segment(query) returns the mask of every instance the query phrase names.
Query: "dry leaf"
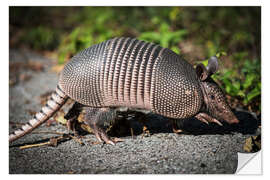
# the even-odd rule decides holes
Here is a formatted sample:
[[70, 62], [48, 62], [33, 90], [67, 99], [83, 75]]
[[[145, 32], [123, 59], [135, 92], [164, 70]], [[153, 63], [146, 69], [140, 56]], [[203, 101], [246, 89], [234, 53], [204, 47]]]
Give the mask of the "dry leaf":
[[83, 130], [89, 132], [89, 133], [93, 133], [92, 129], [90, 128], [91, 127], [85, 124], [83, 122], [80, 126]]
[[55, 118], [56, 121], [64, 125], [68, 124], [67, 123], [67, 121], [64, 117], [64, 112], [63, 111], [59, 111], [57, 114], [57, 116]]
[[261, 135], [257, 135], [259, 136], [252, 136], [246, 139], [246, 141], [244, 145], [244, 148], [243, 149], [247, 152], [256, 152], [260, 150], [261, 148]]

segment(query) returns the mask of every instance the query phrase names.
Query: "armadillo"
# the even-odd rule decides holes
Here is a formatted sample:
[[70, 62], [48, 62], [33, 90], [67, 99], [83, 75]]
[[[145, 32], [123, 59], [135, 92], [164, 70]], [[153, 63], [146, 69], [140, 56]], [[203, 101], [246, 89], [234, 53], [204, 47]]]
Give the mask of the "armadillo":
[[[30, 121], [14, 132], [9, 135], [9, 141], [11, 142], [29, 133], [54, 115], [64, 104], [69, 97], [76, 102], [72, 108], [71, 112], [79, 111], [80, 107], [87, 107], [85, 122], [92, 128], [95, 135], [99, 141], [114, 144], [116, 142], [109, 137], [104, 130], [105, 124], [113, 123], [116, 115], [115, 111], [120, 111], [124, 109], [130, 109], [147, 113], [149, 112], [154, 113], [170, 118], [180, 120], [195, 116], [199, 120], [206, 123], [211, 122], [222, 125], [221, 122], [234, 123], [238, 123], [239, 121], [232, 112], [220, 87], [215, 83], [211, 77], [218, 69], [218, 58], [214, 56], [209, 59], [207, 67], [202, 64], [198, 64], [195, 68], [181, 57], [169, 49], [155, 44], [135, 39], [136, 38], [117, 37], [92, 46], [76, 54], [65, 66], [60, 75], [58, 84], [55, 91], [51, 96], [47, 103]], [[73, 119], [79, 113], [68, 113], [68, 119]]]

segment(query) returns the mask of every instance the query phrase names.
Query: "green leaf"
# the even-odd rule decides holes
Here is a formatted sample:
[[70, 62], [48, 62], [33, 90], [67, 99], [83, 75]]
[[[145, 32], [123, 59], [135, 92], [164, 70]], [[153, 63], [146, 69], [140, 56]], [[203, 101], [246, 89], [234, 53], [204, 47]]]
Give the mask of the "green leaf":
[[261, 93], [261, 89], [258, 87], [255, 88], [246, 95], [244, 100], [244, 104], [246, 105], [251, 102], [252, 99], [260, 95]]
[[247, 74], [247, 75], [243, 84], [243, 88], [246, 89], [252, 85], [253, 81], [256, 77], [256, 75], [254, 74]]
[[141, 33], [141, 36], [140, 34], [139, 39], [143, 40], [158, 41], [159, 43], [160, 38], [160, 34], [156, 32], [143, 32], [145, 33]]
[[206, 66], [208, 65], [208, 59], [204, 60], [201, 62], [204, 66]]
[[174, 8], [170, 11], [169, 15], [170, 19], [174, 21], [175, 19], [176, 21], [176, 17], [179, 16], [180, 10], [180, 8], [178, 7], [172, 7]]
[[241, 90], [237, 92], [239, 93], [237, 95], [241, 97], [245, 97], [245, 93]]
[[216, 54], [217, 59], [218, 58], [219, 58], [223, 56], [227, 56], [227, 53], [223, 51], [219, 52]]
[[254, 89], [254, 90], [249, 93], [248, 93], [247, 97], [248, 101], [252, 100], [252, 99], [261, 94], [261, 92], [256, 89]]
[[171, 46], [171, 50], [175, 52], [176, 54], [180, 54], [180, 51], [178, 47], [177, 46], [173, 46], [172, 48]]
[[231, 78], [231, 77], [233, 73], [233, 71], [232, 70], [228, 70], [223, 74], [222, 79], [222, 80], [225, 79]]
[[179, 43], [179, 41], [182, 41], [185, 35], [186, 36], [188, 33], [188, 31], [184, 29], [180, 30], [173, 32], [173, 35], [171, 41], [174, 43]]
[[164, 34], [169, 32], [169, 25], [168, 24], [163, 22], [160, 27], [160, 31], [163, 35]]
[[65, 62], [66, 53], [64, 52], [63, 52], [59, 54], [58, 61], [59, 64], [64, 64]]
[[234, 88], [237, 92], [240, 90], [240, 83], [241, 82], [237, 81], [232, 84]]
[[226, 92], [231, 93], [232, 88], [232, 84], [230, 80], [226, 79], [223, 79], [223, 83], [225, 84]]

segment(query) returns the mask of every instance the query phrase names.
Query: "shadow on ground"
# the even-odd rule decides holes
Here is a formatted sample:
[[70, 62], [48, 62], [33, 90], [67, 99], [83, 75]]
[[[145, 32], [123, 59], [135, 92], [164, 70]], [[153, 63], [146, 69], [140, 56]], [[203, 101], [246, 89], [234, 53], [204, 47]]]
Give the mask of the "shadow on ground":
[[[177, 127], [184, 131], [180, 134], [204, 135], [211, 134], [229, 134], [234, 132], [238, 133], [247, 134], [254, 134], [260, 124], [260, 117], [256, 117], [256, 116], [246, 111], [242, 110], [233, 111], [239, 120], [239, 124], [229, 124], [225, 122], [222, 122], [223, 126], [220, 126], [214, 123], [206, 124], [196, 119], [195, 117], [183, 120], [175, 120]], [[143, 122], [140, 114], [137, 116], [136, 114], [134, 118], [127, 120], [128, 119], [121, 120], [117, 123], [109, 133], [112, 136], [118, 136], [122, 137], [131, 135], [130, 130], [132, 128], [134, 135], [138, 135], [143, 133], [143, 125], [145, 125], [151, 134], [160, 133], [173, 133], [170, 121], [168, 118], [155, 114], [144, 115], [144, 119]]]

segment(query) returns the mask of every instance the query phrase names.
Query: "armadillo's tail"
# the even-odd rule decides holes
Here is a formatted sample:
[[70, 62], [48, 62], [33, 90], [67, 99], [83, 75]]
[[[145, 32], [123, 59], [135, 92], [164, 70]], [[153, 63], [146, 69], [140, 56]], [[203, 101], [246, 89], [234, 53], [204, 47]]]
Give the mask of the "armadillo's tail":
[[39, 111], [41, 112], [36, 113], [34, 117], [19, 129], [15, 131], [9, 135], [9, 142], [10, 142], [14, 141], [23, 136], [29, 133], [39, 126], [45, 122], [57, 112], [65, 103], [68, 98], [68, 97], [64, 92], [58, 85], [56, 89], [53, 93], [50, 98], [47, 102], [45, 106]]

